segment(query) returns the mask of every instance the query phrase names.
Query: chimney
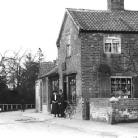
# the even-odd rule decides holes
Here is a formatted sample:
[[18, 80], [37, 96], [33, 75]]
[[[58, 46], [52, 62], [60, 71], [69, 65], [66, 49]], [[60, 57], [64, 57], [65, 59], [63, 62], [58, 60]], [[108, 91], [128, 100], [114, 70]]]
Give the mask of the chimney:
[[124, 0], [107, 0], [107, 6], [108, 10], [124, 10]]

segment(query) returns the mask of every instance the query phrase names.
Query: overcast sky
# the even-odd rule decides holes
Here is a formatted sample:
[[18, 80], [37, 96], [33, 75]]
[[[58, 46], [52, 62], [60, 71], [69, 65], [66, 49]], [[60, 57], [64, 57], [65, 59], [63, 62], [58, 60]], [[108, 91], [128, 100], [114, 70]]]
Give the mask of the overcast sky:
[[[0, 0], [0, 49], [1, 53], [5, 51], [6, 50], [12, 50], [16, 51], [22, 48], [22, 51], [25, 51], [26, 49], [30, 50], [34, 53], [36, 53], [39, 47], [40, 48], [41, 48], [44, 53], [45, 53], [47, 61], [51, 61], [57, 58], [57, 51], [56, 42], [60, 29], [64, 14], [65, 10], [65, 8], [80, 8], [85, 9], [102, 10], [106, 10], [107, 8], [107, 0]], [[125, 9], [132, 10], [137, 10], [138, 12], [138, 0], [124, 0], [125, 2]]]

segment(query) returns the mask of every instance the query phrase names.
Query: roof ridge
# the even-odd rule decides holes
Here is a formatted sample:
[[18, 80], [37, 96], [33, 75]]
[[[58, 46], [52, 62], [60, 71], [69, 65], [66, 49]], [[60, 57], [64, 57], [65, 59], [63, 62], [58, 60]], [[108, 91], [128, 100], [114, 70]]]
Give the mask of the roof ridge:
[[88, 9], [74, 8], [65, 8], [68, 10], [78, 11], [85, 12], [138, 12], [138, 11], [128, 10], [96, 10]]
[[80, 9], [74, 8], [67, 8], [65, 9], [69, 10], [82, 11], [108, 11], [106, 10], [96, 10], [88, 9], [84, 9], [78, 8]]

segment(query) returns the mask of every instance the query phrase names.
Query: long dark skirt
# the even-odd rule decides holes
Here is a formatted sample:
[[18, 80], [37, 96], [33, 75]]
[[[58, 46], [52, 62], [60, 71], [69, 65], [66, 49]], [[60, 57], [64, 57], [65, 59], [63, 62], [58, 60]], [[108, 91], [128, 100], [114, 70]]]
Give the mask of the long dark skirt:
[[51, 114], [59, 114], [59, 110], [58, 103], [52, 103], [52, 107]]
[[62, 118], [63, 116], [64, 118], [64, 112], [65, 108], [64, 110], [64, 104], [63, 103], [59, 105], [59, 110]]

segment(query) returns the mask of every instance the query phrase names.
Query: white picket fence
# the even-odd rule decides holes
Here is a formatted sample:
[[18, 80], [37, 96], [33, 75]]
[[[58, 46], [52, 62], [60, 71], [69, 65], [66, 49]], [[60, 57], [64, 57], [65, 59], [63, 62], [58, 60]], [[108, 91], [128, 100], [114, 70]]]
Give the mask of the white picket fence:
[[[19, 110], [21, 109], [21, 104], [0, 104], [1, 111], [6, 111]], [[35, 104], [25, 104], [25, 109], [34, 109], [35, 108]]]

